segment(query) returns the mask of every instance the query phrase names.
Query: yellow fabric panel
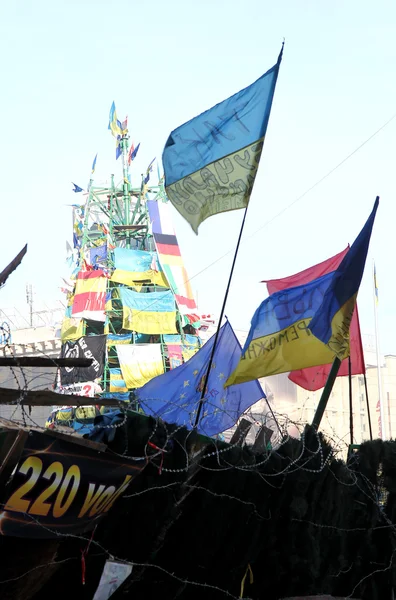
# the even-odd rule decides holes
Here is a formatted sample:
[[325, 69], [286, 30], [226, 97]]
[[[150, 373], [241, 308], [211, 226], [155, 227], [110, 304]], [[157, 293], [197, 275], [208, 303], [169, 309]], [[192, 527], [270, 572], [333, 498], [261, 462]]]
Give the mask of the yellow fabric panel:
[[112, 346], [122, 344], [128, 344], [132, 343], [132, 336], [130, 335], [129, 339], [122, 340], [112, 339], [107, 339], [106, 341], [106, 345], [108, 346]]
[[184, 266], [183, 258], [179, 255], [164, 254], [160, 254], [161, 258], [165, 263], [165, 264], [173, 266]]
[[76, 340], [80, 338], [84, 335], [83, 330], [84, 332], [84, 323], [82, 319], [76, 318], [64, 318], [61, 329], [61, 338], [62, 342], [69, 340]]
[[122, 374], [117, 375], [119, 374], [110, 373], [110, 392], [118, 392], [122, 393], [124, 392], [128, 392], [128, 388], [124, 385], [116, 385], [115, 381], [116, 382], [120, 382], [121, 380], [124, 384], [125, 383]]
[[[205, 165], [205, 169], [201, 168], [166, 187], [167, 196], [172, 204], [191, 226], [195, 233], [198, 233], [198, 228], [201, 223], [212, 215], [243, 208], [248, 205], [251, 191], [255, 178], [263, 146], [264, 136], [253, 143], [230, 154], [224, 158]], [[207, 184], [209, 177], [212, 185]], [[222, 164], [227, 165], [227, 172]]]
[[122, 374], [125, 382], [128, 389], [140, 388], [153, 378], [163, 373], [164, 369], [160, 344], [132, 344], [130, 345], [124, 345], [116, 346]]
[[123, 393], [128, 392], [128, 388], [125, 386], [120, 386], [114, 385], [110, 380], [110, 386], [109, 391], [115, 393]]
[[123, 306], [123, 328], [125, 329], [147, 334], [174, 334], [178, 333], [176, 327], [176, 311], [170, 312], [162, 312], [140, 311]]
[[56, 421], [70, 421], [73, 417], [73, 409], [72, 409], [65, 411], [67, 410], [62, 411], [60, 410], [55, 413], [55, 417]]
[[224, 387], [272, 375], [331, 363], [336, 355], [329, 347], [314, 336], [308, 328], [311, 318], [303, 319], [280, 331], [264, 336], [252, 340], [234, 371], [227, 380]]
[[107, 278], [103, 277], [95, 277], [97, 278], [86, 279], [88, 280], [78, 279], [76, 284], [75, 295], [90, 292], [101, 293], [106, 292], [107, 282]]
[[95, 417], [96, 415], [96, 408], [93, 406], [87, 406], [83, 407], [79, 407], [75, 409], [75, 417], [78, 419], [91, 419]]
[[184, 362], [185, 362], [194, 356], [195, 354], [198, 350], [198, 348], [196, 349], [192, 349], [183, 348], [182, 350], [182, 354]]
[[111, 277], [111, 281], [112, 281], [133, 287], [136, 285], [136, 282], [148, 281], [155, 285], [160, 287], [164, 287], [168, 288], [169, 286], [164, 274], [161, 272], [150, 270], [143, 272], [131, 272], [119, 269], [116, 269]]
[[351, 321], [356, 304], [357, 293], [355, 294], [345, 303], [333, 317], [331, 325], [332, 334], [330, 339], [327, 344], [327, 345], [341, 361], [349, 356], [350, 349], [349, 340], [349, 334]]

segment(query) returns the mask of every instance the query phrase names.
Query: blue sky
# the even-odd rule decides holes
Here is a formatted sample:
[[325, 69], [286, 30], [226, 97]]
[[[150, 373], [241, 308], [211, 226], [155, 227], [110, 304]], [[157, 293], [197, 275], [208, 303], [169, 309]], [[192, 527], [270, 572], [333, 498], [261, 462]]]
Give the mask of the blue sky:
[[[275, 217], [370, 136], [396, 112], [395, 45], [396, 7], [393, 1], [335, 0], [328, 2], [286, 0], [279, 2], [252, 0], [244, 5], [234, 0], [182, 0], [141, 2], [120, 0], [114, 4], [101, 0], [21, 0], [2, 4], [0, 11], [0, 42], [2, 81], [0, 108], [3, 119], [0, 145], [1, 183], [2, 261], [4, 265], [28, 242], [28, 256], [1, 293], [0, 307], [25, 304], [25, 282], [33, 283], [37, 297], [50, 303], [60, 297], [60, 275], [65, 272], [65, 241], [71, 238], [71, 209], [65, 205], [76, 202], [70, 181], [86, 187], [94, 154], [98, 153], [96, 177], [104, 180], [111, 172], [120, 177], [121, 164], [114, 159], [114, 139], [106, 128], [111, 101], [115, 101], [119, 118], [128, 115], [131, 137], [142, 145], [131, 174], [136, 185], [152, 157], [160, 157], [169, 131], [254, 81], [275, 63], [284, 37], [286, 45], [260, 167], [248, 213], [247, 223], [226, 312], [234, 328], [247, 329], [254, 310], [267, 294], [262, 279], [286, 276], [336, 254], [355, 238], [370, 212], [377, 193], [381, 198], [366, 271], [358, 300], [363, 333], [374, 333], [371, 262], [375, 257], [380, 297], [379, 319], [382, 351], [396, 353], [395, 267], [395, 151], [396, 119], [319, 185], [280, 216]], [[235, 246], [243, 211], [216, 216], [202, 224], [196, 237], [186, 222], [174, 211], [174, 221], [185, 262], [198, 297], [200, 310], [219, 312], [233, 253], [216, 260]]]

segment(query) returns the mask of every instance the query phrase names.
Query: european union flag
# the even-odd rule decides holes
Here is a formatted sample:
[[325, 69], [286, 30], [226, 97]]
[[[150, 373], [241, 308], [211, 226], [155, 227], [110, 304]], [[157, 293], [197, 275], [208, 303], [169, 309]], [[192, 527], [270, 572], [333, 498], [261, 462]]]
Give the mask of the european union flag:
[[83, 191], [83, 188], [79, 187], [79, 186], [72, 182], [72, 184], [74, 187], [73, 192], [78, 193]]
[[117, 138], [116, 155], [116, 161], [121, 156], [122, 152], [122, 151], [120, 143], [121, 137], [119, 137]]
[[107, 257], [107, 246], [105, 243], [104, 245], [96, 247], [89, 249], [90, 259], [90, 264], [95, 267], [99, 265], [100, 263], [104, 263], [106, 261]]
[[260, 159], [269, 118], [282, 55], [282, 50], [276, 65], [268, 71], [254, 83], [222, 102], [172, 131], [165, 145], [163, 159], [166, 192], [173, 205], [190, 224], [196, 234], [202, 222], [211, 215], [247, 207], [252, 190]]
[[[198, 431], [206, 436], [212, 436], [222, 432], [233, 426], [244, 411], [259, 400], [266, 397], [259, 383], [255, 381], [241, 385], [224, 388], [224, 383], [239, 361], [241, 354], [241, 347], [229, 322], [226, 322], [220, 330], [204, 399]], [[168, 422], [183, 425], [190, 429], [194, 427], [214, 340], [214, 335], [197, 353], [184, 364], [153, 379], [135, 392], [145, 413], [156, 417], [160, 417]]]
[[364, 269], [372, 230], [379, 199], [377, 198], [374, 208], [367, 222], [337, 269], [305, 284], [277, 292], [262, 302], [253, 317], [250, 330], [238, 366], [226, 382], [225, 386], [246, 382], [257, 378], [331, 363], [337, 356], [341, 361], [349, 355], [349, 330]]

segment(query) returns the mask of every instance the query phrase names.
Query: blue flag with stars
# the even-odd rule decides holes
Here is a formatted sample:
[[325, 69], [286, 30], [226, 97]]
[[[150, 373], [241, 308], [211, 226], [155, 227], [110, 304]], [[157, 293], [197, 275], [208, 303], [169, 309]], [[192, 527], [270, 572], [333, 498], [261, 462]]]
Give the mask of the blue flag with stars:
[[[228, 429], [234, 425], [242, 413], [259, 400], [266, 397], [257, 380], [224, 388], [224, 383], [236, 367], [241, 357], [241, 347], [228, 320], [220, 330], [214, 356], [198, 427], [198, 432], [207, 436], [214, 436]], [[136, 392], [140, 404], [145, 413], [172, 423], [193, 429], [215, 337], [214, 335], [196, 354], [185, 363], [178, 367], [154, 378]]]

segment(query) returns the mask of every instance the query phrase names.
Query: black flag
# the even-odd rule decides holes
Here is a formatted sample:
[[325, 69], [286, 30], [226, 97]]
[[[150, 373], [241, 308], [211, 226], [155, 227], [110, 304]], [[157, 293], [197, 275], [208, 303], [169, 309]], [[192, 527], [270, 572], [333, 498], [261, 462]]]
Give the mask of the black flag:
[[104, 371], [105, 346], [106, 342], [106, 335], [100, 335], [96, 336], [86, 336], [82, 337], [76, 341], [68, 341], [62, 345], [61, 358], [90, 358], [94, 360], [91, 366], [85, 368], [79, 367], [66, 367], [60, 369], [61, 381], [61, 385], [66, 385], [81, 382], [92, 381], [102, 376]]

